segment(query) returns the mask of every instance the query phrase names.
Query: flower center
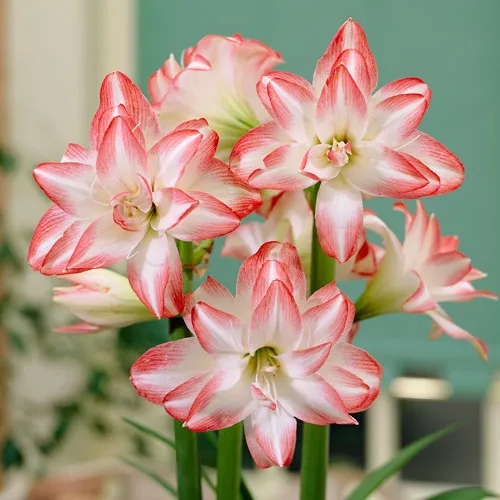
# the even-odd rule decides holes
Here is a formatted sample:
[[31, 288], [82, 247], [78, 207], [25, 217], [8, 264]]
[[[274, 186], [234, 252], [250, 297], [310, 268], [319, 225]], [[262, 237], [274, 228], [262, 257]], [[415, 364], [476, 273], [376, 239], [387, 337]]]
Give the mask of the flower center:
[[272, 347], [267, 346], [259, 349], [250, 358], [248, 366], [254, 377], [254, 382], [252, 385], [252, 391], [254, 398], [258, 400], [260, 405], [269, 409], [275, 410], [276, 406], [277, 396], [274, 378], [280, 367], [276, 349]]
[[127, 231], [135, 231], [144, 229], [148, 223], [152, 213], [152, 203], [151, 192], [142, 183], [138, 183], [137, 188], [132, 192], [128, 191], [116, 194], [111, 200], [110, 204], [113, 209], [113, 216], [114, 222]]
[[352, 155], [351, 141], [343, 142], [345, 141], [337, 141], [334, 137], [331, 149], [327, 153], [327, 158], [331, 161], [333, 166], [337, 167], [341, 167], [347, 164], [349, 160], [349, 156]]

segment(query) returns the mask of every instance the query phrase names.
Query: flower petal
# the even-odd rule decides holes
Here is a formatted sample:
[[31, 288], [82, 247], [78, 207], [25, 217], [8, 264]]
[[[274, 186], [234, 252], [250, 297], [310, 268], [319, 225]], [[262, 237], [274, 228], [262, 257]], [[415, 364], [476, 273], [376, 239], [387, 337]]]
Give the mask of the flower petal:
[[370, 77], [366, 60], [362, 54], [357, 49], [348, 49], [341, 52], [336, 60], [335, 59], [334, 67], [341, 65], [345, 66], [349, 73], [367, 101], [371, 94], [372, 89]]
[[185, 420], [188, 418], [189, 412], [195, 400], [203, 388], [211, 378], [212, 374], [210, 371], [205, 371], [190, 378], [185, 382], [179, 385], [169, 392], [166, 395], [163, 401], [163, 406], [169, 415], [178, 420]]
[[269, 260], [264, 263], [260, 269], [254, 284], [253, 288], [251, 305], [251, 309], [254, 310], [262, 300], [266, 294], [271, 284], [276, 280], [278, 280], [286, 286], [289, 292], [293, 295], [293, 285], [282, 263], [277, 260]]
[[229, 162], [231, 169], [243, 182], [247, 182], [249, 177], [256, 171], [264, 170], [265, 166], [263, 161], [266, 156], [281, 145], [287, 144], [293, 142], [285, 133], [277, 121], [270, 121], [252, 129], [241, 137], [235, 144], [230, 156]]
[[134, 363], [131, 369], [131, 381], [140, 396], [155, 404], [161, 405], [166, 394], [192, 377], [212, 368], [212, 361], [199, 344], [195, 337], [191, 337], [158, 345], [149, 350]]
[[257, 91], [261, 100], [273, 118], [277, 120], [292, 139], [298, 142], [308, 142], [314, 134], [314, 127], [313, 122], [316, 99], [313, 86], [301, 77], [293, 74], [280, 71], [273, 71], [264, 76], [258, 84]]
[[202, 285], [196, 289], [194, 293], [188, 294], [185, 298], [185, 304], [183, 314], [185, 323], [194, 335], [194, 330], [191, 321], [191, 313], [193, 308], [197, 302], [204, 302], [219, 310], [226, 312], [235, 312], [235, 300], [231, 293], [222, 285], [210, 276], [208, 276]]
[[279, 280], [275, 280], [269, 287], [266, 294], [260, 303], [253, 312], [250, 324], [248, 343], [251, 355], [258, 349], [264, 346], [274, 346], [281, 351], [287, 351], [294, 350], [301, 340], [302, 328], [302, 322], [300, 313], [296, 303], [293, 297], [285, 284]]
[[256, 221], [252, 221], [241, 225], [232, 232], [226, 236], [221, 251], [221, 256], [226, 257], [232, 257], [240, 260], [244, 260], [254, 254], [267, 239], [264, 232], [264, 225]]
[[[374, 401], [379, 394], [382, 375], [382, 367], [375, 359], [362, 349], [349, 343], [343, 342], [334, 346], [331, 352], [330, 358], [325, 366], [335, 366], [351, 373], [360, 379], [367, 385], [369, 389], [367, 397], [361, 405], [349, 410], [351, 412], [362, 411], [368, 408]], [[341, 396], [346, 393], [342, 387], [337, 388], [336, 384], [332, 380], [332, 384], [338, 391]]]
[[327, 153], [331, 150], [331, 146], [328, 144], [319, 144], [308, 149], [302, 161], [300, 168], [304, 175], [306, 175], [316, 181], [328, 180], [334, 178], [341, 172], [341, 168], [333, 166], [332, 161], [327, 157]]
[[[358, 412], [366, 409], [371, 405], [366, 405], [365, 402], [370, 395], [370, 388], [358, 377], [351, 372], [337, 366], [330, 366], [327, 362], [320, 374], [335, 388], [348, 412]], [[370, 398], [372, 403], [373, 398]]]
[[372, 92], [377, 85], [378, 75], [377, 66], [373, 55], [369, 47], [366, 35], [360, 24], [349, 18], [338, 31], [323, 55], [319, 60], [316, 67], [314, 75], [314, 85], [317, 90], [321, 90], [328, 77], [335, 62], [341, 53], [348, 49], [354, 49], [361, 53], [365, 60], [370, 78]]
[[452, 251], [433, 256], [424, 263], [420, 272], [423, 280], [428, 288], [439, 287], [443, 287], [453, 285], [462, 280], [468, 273], [471, 269], [470, 259], [460, 252]]
[[290, 465], [295, 451], [296, 431], [297, 424], [295, 418], [283, 409], [278, 407], [276, 410], [270, 410], [266, 408], [260, 408], [249, 417], [252, 422], [252, 431], [255, 437], [256, 442], [271, 462], [280, 467], [285, 467]]
[[264, 243], [256, 253], [245, 261], [240, 268], [237, 281], [236, 293], [236, 297], [239, 303], [249, 308], [255, 284], [262, 267], [267, 260], [276, 260], [281, 262], [293, 287], [293, 294], [298, 304], [304, 301], [306, 296], [306, 280], [305, 275], [302, 269], [300, 258], [295, 247], [288, 243], [281, 243], [273, 241]]
[[409, 313], [423, 313], [435, 309], [437, 305], [435, 301], [428, 288], [416, 271], [412, 271], [415, 275], [420, 281], [419, 286], [415, 293], [408, 298], [402, 305], [402, 310]]
[[368, 112], [365, 99], [361, 91], [344, 65], [340, 63], [332, 72], [328, 78], [319, 98], [316, 111], [316, 131], [321, 143], [327, 143], [333, 138], [339, 141], [344, 141], [361, 139], [364, 135], [368, 125]]
[[210, 353], [220, 353], [224, 352], [233, 353], [241, 353], [243, 349], [242, 344], [243, 326], [239, 318], [229, 313], [217, 309], [204, 302], [199, 302], [192, 308], [191, 321], [194, 332], [204, 350]]
[[[194, 402], [190, 410], [185, 426], [189, 429], [196, 432], [205, 432], [211, 430], [217, 430], [231, 426], [246, 418], [249, 414], [252, 408], [254, 402], [251, 394], [251, 380], [248, 375], [244, 372], [239, 380], [227, 381], [226, 374], [216, 374], [203, 388]], [[228, 388], [226, 384], [230, 384]]]
[[[352, 302], [340, 292], [339, 294], [328, 300], [308, 308], [303, 315], [304, 333], [302, 344], [304, 346], [313, 346], [325, 342], [330, 342], [334, 344], [351, 330], [355, 312], [355, 308]], [[310, 298], [307, 304], [313, 303]], [[315, 297], [318, 292], [312, 297], [316, 301]]]
[[455, 190], [462, 184], [464, 177], [464, 168], [460, 160], [441, 144], [433, 138], [426, 134], [417, 130], [408, 140], [407, 143], [401, 150], [413, 156], [419, 160], [440, 177], [440, 186], [438, 190], [435, 194], [444, 194]]
[[[219, 137], [215, 131], [211, 128], [205, 118], [199, 118], [182, 122], [174, 128], [173, 132], [182, 131], [196, 131], [202, 135], [202, 140], [192, 161], [197, 166], [202, 165], [202, 167], [211, 161], [215, 156], [219, 142]], [[187, 173], [191, 172], [193, 169], [188, 169]]]
[[169, 233], [176, 238], [186, 241], [197, 241], [216, 238], [231, 232], [240, 225], [240, 219], [238, 215], [226, 205], [211, 195], [198, 191], [189, 191], [189, 196], [198, 202], [198, 205], [173, 227], [169, 229]]
[[155, 213], [151, 220], [151, 227], [157, 231], [165, 231], [170, 229], [176, 225], [194, 209], [199, 205], [199, 202], [180, 189], [170, 188], [165, 188], [154, 191], [153, 200], [156, 208]]
[[277, 358], [279, 361], [280, 367], [286, 374], [292, 378], [304, 378], [314, 374], [321, 368], [329, 356], [332, 345], [330, 341], [316, 346], [305, 349], [291, 351], [281, 354]]
[[74, 143], [70, 143], [63, 156], [61, 160], [62, 163], [66, 163], [70, 162], [74, 163], [93, 164], [95, 159], [94, 157], [94, 153], [86, 149], [82, 146]]
[[167, 187], [174, 187], [183, 175], [187, 164], [188, 164], [197, 152], [203, 137], [201, 133], [195, 130], [181, 130], [170, 132], [151, 148], [148, 154], [149, 166], [154, 170], [155, 186], [155, 190]]
[[363, 139], [370, 141], [376, 141], [383, 144], [396, 147], [401, 146], [411, 137], [420, 123], [429, 105], [429, 101], [421, 94], [402, 94], [389, 97], [381, 101], [370, 109], [370, 119], [368, 129]]
[[92, 197], [93, 193], [93, 184], [95, 180], [95, 173], [93, 167], [90, 165], [79, 163], [42, 163], [36, 167], [33, 173], [34, 179], [47, 196], [57, 205], [67, 213], [75, 217], [82, 218], [88, 218], [102, 214], [103, 208], [94, 201]]
[[381, 87], [378, 91], [374, 93], [371, 100], [371, 105], [376, 104], [390, 97], [408, 94], [421, 94], [427, 101], [431, 100], [432, 95], [431, 91], [425, 82], [419, 78], [411, 77], [405, 78], [393, 81]]
[[248, 183], [253, 187], [261, 189], [270, 189], [287, 191], [291, 190], [304, 189], [314, 184], [314, 179], [302, 174], [300, 168], [303, 163], [307, 148], [305, 145], [296, 143], [292, 144], [287, 144], [279, 147], [267, 155], [264, 159], [265, 168], [261, 170], [257, 170], [252, 173], [248, 179]]
[[349, 163], [348, 168], [343, 169], [343, 174], [350, 184], [370, 196], [384, 196], [398, 198], [417, 197], [420, 189], [428, 185], [429, 181], [406, 159], [404, 155], [391, 148], [380, 145], [365, 143], [356, 148], [356, 153]]
[[356, 420], [349, 415], [337, 391], [323, 378], [316, 374], [307, 378], [301, 379], [291, 379], [283, 376], [275, 378], [278, 397], [285, 410], [295, 417], [306, 422], [318, 425], [325, 425], [333, 423], [340, 424], [357, 424]]
[[77, 221], [72, 222], [70, 227], [65, 230], [63, 234], [55, 243], [46, 255], [41, 267], [40, 272], [46, 275], [58, 275], [87, 269], [84, 268], [80, 269], [70, 269], [68, 264], [82, 236], [92, 221]]
[[34, 232], [28, 252], [28, 260], [31, 267], [36, 271], [40, 271], [44, 260], [49, 251], [74, 221], [74, 218], [61, 209], [56, 205], [52, 205], [43, 216], [39, 222]]
[[136, 187], [136, 174], [146, 175], [147, 171], [147, 164], [146, 153], [144, 149], [139, 143], [125, 121], [122, 117], [115, 117], [104, 135], [102, 143], [99, 149], [96, 166], [97, 176], [106, 190], [112, 195], [125, 191], [135, 192]]
[[[115, 107], [122, 104], [135, 122], [134, 127], [138, 126], [143, 130], [146, 137], [153, 139], [158, 135], [159, 131], [158, 119], [150, 104], [139, 88], [124, 74], [120, 72], [114, 72], [107, 75], [102, 84], [100, 94], [100, 110], [104, 110]], [[90, 141], [95, 151], [99, 146], [99, 139], [96, 132], [99, 110], [91, 125]]]
[[211, 158], [209, 161], [194, 165], [195, 159], [177, 186], [187, 191], [200, 191], [212, 196], [226, 205], [234, 211], [241, 218], [245, 217], [251, 213], [262, 204], [262, 198], [259, 192], [237, 178], [225, 163], [215, 158]]
[[85, 270], [95, 268], [108, 267], [128, 256], [131, 252], [142, 239], [145, 234], [141, 231], [127, 231], [123, 229], [114, 222], [111, 212], [108, 212], [90, 224], [81, 237], [68, 264], [68, 271]]
[[53, 331], [58, 333], [79, 334], [93, 334], [98, 333], [106, 329], [95, 325], [90, 324], [86, 322], [81, 322], [73, 324], [52, 329]]
[[482, 359], [486, 361], [488, 356], [488, 349], [485, 343], [481, 340], [471, 335], [471, 334], [454, 323], [443, 311], [437, 309], [432, 311], [429, 311], [425, 314], [429, 315], [438, 326], [442, 330], [451, 337], [457, 339], [462, 339], [469, 340]]
[[170, 253], [171, 247], [168, 240], [168, 236], [164, 234], [159, 234], [150, 230], [146, 234], [142, 240], [136, 247], [129, 257], [127, 265], [127, 272], [131, 287], [140, 299], [157, 318], [161, 318], [164, 314], [164, 300], [166, 288], [171, 275], [171, 257]]
[[268, 468], [274, 465], [262, 448], [258, 443], [255, 436], [255, 430], [251, 415], [244, 420], [244, 427], [245, 435], [247, 446], [253, 459], [258, 467], [262, 469]]
[[321, 183], [318, 194], [316, 206], [316, 222], [320, 244], [327, 255], [335, 258], [340, 262], [346, 262], [355, 254], [363, 223], [363, 208], [361, 194], [358, 189], [354, 188], [340, 176], [330, 181]]
[[434, 297], [437, 302], [466, 302], [481, 297], [496, 300], [498, 299], [497, 295], [491, 292], [484, 290], [476, 290], [468, 281], [462, 281], [451, 286], [434, 288], [432, 292]]

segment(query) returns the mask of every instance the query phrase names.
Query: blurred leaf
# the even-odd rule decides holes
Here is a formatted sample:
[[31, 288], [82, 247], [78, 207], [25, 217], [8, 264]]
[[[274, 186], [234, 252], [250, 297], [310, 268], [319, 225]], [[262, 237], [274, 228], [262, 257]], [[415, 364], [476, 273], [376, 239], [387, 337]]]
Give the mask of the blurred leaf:
[[110, 399], [108, 392], [109, 374], [103, 370], [94, 368], [90, 373], [87, 388], [90, 393], [100, 399], [104, 401], [109, 401]]
[[[217, 439], [214, 432], [198, 433], [198, 440], [200, 455], [200, 460], [203, 465], [210, 465], [203, 460], [208, 458], [214, 463], [214, 467], [216, 466], [217, 448]], [[146, 426], [129, 418], [123, 417], [123, 421], [137, 430], [165, 444], [175, 450], [175, 442], [157, 431]], [[253, 500], [253, 498], [243, 479], [241, 481], [241, 492], [242, 500]], [[216, 486], [209, 475], [206, 470], [202, 467], [201, 475], [211, 489], [216, 493]], [[208, 453], [209, 457], [204, 456], [204, 450], [207, 455], [207, 450], [211, 450]]]
[[164, 443], [171, 448], [175, 449], [175, 442], [169, 438], [148, 427], [129, 418], [123, 417], [123, 421], [137, 430], [160, 441]]
[[175, 498], [177, 498], [177, 493], [175, 488], [169, 483], [154, 472], [131, 460], [122, 457], [122, 461], [126, 463], [126, 464], [147, 476], [158, 484], [171, 494]]
[[[129, 418], [123, 417], [124, 422], [128, 424], [137, 430], [165, 444], [171, 448], [175, 450], [175, 442], [169, 438], [148, 427]], [[202, 468], [202, 476], [209, 486], [215, 491], [215, 486], [210, 477]], [[200, 433], [199, 436], [203, 436]]]
[[383, 483], [392, 476], [400, 471], [407, 463], [428, 446], [456, 429], [459, 425], [453, 425], [420, 439], [400, 450], [398, 454], [387, 463], [368, 474], [360, 485], [348, 496], [347, 500], [365, 500]]
[[19, 466], [23, 464], [23, 458], [21, 453], [15, 442], [12, 437], [8, 437], [5, 442], [3, 447], [2, 454], [2, 461], [4, 470], [14, 467]]
[[0, 170], [6, 173], [10, 173], [15, 169], [16, 165], [16, 160], [14, 156], [7, 150], [3, 147], [0, 147]]
[[11, 244], [8, 240], [0, 241], [0, 264], [5, 265], [11, 266], [17, 271], [21, 270], [23, 266], [22, 263], [16, 254]]
[[57, 408], [57, 412], [59, 419], [54, 429], [52, 438], [40, 446], [40, 449], [43, 453], [48, 454], [52, 453], [62, 441], [67, 434], [74, 420], [80, 412], [80, 405], [75, 402], [65, 406]]
[[26, 305], [21, 308], [19, 312], [31, 323], [34, 330], [37, 335], [41, 337], [47, 330], [45, 323], [44, 316], [42, 311], [39, 307], [32, 305]]
[[101, 435], [106, 435], [110, 434], [111, 430], [110, 426], [105, 422], [105, 421], [98, 417], [95, 418], [90, 421], [91, 428], [98, 434]]
[[136, 324], [118, 330], [117, 342], [118, 348], [117, 350], [118, 360], [124, 372], [128, 374], [131, 366], [137, 359], [141, 355], [149, 349], [157, 345], [168, 341], [168, 320], [164, 319]]
[[11, 348], [19, 352], [26, 352], [27, 350], [27, 345], [23, 337], [20, 333], [10, 331], [9, 334], [9, 339]]
[[498, 495], [492, 493], [480, 487], [473, 486], [475, 487], [468, 487], [460, 488], [452, 490], [430, 497], [425, 500], [481, 500], [492, 497], [498, 498]]

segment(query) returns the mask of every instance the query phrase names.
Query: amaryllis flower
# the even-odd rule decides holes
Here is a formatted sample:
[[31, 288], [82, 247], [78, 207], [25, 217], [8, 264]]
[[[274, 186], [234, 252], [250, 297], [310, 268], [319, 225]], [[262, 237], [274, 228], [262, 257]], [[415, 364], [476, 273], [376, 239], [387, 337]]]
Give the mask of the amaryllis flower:
[[431, 93], [426, 84], [418, 78], [405, 78], [385, 85], [372, 95], [377, 83], [377, 67], [363, 30], [359, 24], [350, 19], [341, 27], [317, 65], [312, 84], [297, 75], [274, 70], [262, 78], [258, 85], [259, 97], [273, 119], [249, 132], [238, 141], [231, 154], [230, 165], [241, 178], [257, 188], [284, 190], [303, 189], [320, 182], [316, 210], [316, 222], [320, 241], [325, 253], [344, 263], [356, 252], [363, 217], [363, 196], [382, 196], [403, 199], [446, 193], [459, 187], [463, 178], [462, 163], [441, 144], [417, 129], [429, 104]]
[[132, 366], [131, 379], [139, 394], [153, 403], [162, 404], [170, 415], [185, 422], [185, 426], [194, 431], [204, 431], [222, 429], [244, 420], [247, 444], [258, 466], [267, 467], [271, 465], [286, 466], [291, 462], [295, 446], [296, 418], [315, 424], [356, 424], [355, 419], [348, 413], [362, 411], [369, 407], [378, 394], [381, 375], [381, 367], [369, 354], [347, 342], [354, 316], [354, 306], [332, 282], [306, 299], [306, 282], [296, 250], [289, 244], [269, 242], [243, 264], [238, 275], [236, 298], [211, 277], [186, 300], [185, 320], [194, 337], [160, 345], [148, 351]]
[[270, 118], [257, 96], [256, 85], [259, 80], [276, 65], [282, 62], [280, 55], [261, 42], [236, 35], [229, 37], [209, 35], [200, 40], [196, 46], [185, 51], [183, 55], [183, 68], [178, 64], [172, 54], [163, 67], [153, 74], [149, 81], [148, 87], [155, 108], [159, 113], [160, 123], [163, 131], [169, 131], [183, 121], [202, 117], [207, 120], [211, 128], [217, 132], [221, 139], [218, 148], [218, 157], [226, 162], [234, 144], [245, 132]]
[[418, 200], [415, 214], [411, 215], [404, 204], [398, 202], [394, 207], [406, 215], [406, 236], [402, 245], [392, 231], [374, 213], [365, 220], [365, 226], [383, 237], [386, 250], [379, 269], [356, 304], [357, 316], [360, 320], [383, 314], [398, 312], [419, 313], [427, 314], [433, 321], [430, 337], [437, 338], [446, 333], [451, 337], [469, 340], [484, 360], [487, 356], [487, 348], [485, 344], [454, 323], [439, 304], [443, 302], [466, 302], [478, 297], [497, 298], [493, 293], [475, 289], [472, 282], [487, 275], [476, 269], [471, 267], [470, 259], [457, 250], [459, 240], [454, 236], [441, 236], [439, 222], [434, 215], [428, 216], [422, 203]]
[[132, 289], [126, 277], [107, 269], [96, 269], [76, 274], [60, 276], [73, 283], [73, 286], [54, 288], [54, 302], [64, 307], [83, 321], [72, 325], [57, 328], [56, 331], [71, 333], [95, 333], [106, 329], [119, 328], [137, 323], [156, 319], [138, 298]]
[[194, 241], [215, 238], [234, 230], [242, 217], [253, 211], [261, 201], [260, 194], [236, 179], [227, 166], [214, 157], [218, 141], [218, 135], [208, 127], [206, 120], [193, 120], [182, 123], [162, 138], [156, 116], [139, 89], [124, 74], [114, 73], [105, 79], [101, 93], [101, 106], [91, 126], [91, 150], [73, 146], [60, 163], [43, 163], [34, 170], [35, 180], [54, 204], [43, 217], [35, 231], [29, 253], [29, 261], [33, 268], [45, 274], [62, 274], [80, 272], [95, 268], [109, 267], [124, 258], [128, 258], [128, 278], [133, 289], [155, 316], [172, 316], [182, 311], [182, 270], [175, 239]]
[[[265, 221], [254, 221], [243, 224], [230, 234], [226, 236], [221, 255], [244, 260], [256, 252], [267, 241], [291, 242], [296, 248], [300, 257], [304, 271], [308, 273], [310, 269], [312, 242], [313, 214], [306, 197], [304, 191], [290, 191], [281, 193], [273, 197]], [[378, 265], [383, 255], [383, 249], [376, 245], [369, 243], [363, 230], [359, 239], [356, 253], [346, 262], [336, 266], [335, 276], [337, 281], [341, 281], [364, 278], [371, 276], [377, 271]]]

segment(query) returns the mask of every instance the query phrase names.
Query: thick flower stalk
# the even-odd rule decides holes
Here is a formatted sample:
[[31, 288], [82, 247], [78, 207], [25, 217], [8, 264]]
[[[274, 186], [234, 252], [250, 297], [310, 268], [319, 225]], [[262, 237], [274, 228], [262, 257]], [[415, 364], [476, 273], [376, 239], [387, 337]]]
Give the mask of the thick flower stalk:
[[355, 424], [356, 420], [348, 413], [362, 411], [369, 407], [378, 394], [382, 368], [369, 354], [348, 342], [355, 311], [353, 305], [332, 282], [306, 299], [306, 282], [295, 247], [270, 241], [243, 263], [239, 273], [236, 296], [232, 296], [222, 285], [210, 278], [195, 292], [186, 299], [185, 320], [194, 337], [160, 345], [148, 351], [132, 366], [131, 379], [139, 394], [154, 403], [163, 405], [168, 413], [194, 432], [223, 429], [244, 420], [246, 440], [253, 457], [259, 467], [286, 466], [291, 462], [295, 446], [296, 418], [315, 424]]
[[[311, 252], [311, 246], [314, 218], [306, 196], [303, 191], [291, 191], [278, 194], [272, 199], [271, 206], [266, 212], [266, 219], [262, 221], [254, 221], [243, 224], [227, 236], [220, 255], [244, 260], [254, 254], [266, 242], [270, 241], [289, 242], [295, 246], [300, 257], [303, 268], [307, 274], [310, 270]], [[377, 245], [368, 242], [364, 229], [359, 237], [356, 253], [347, 262], [337, 265], [335, 272], [337, 281], [342, 281], [366, 278], [374, 275], [384, 252], [382, 248]]]
[[73, 286], [54, 288], [54, 302], [62, 306], [82, 320], [82, 322], [58, 328], [55, 331], [67, 333], [96, 333], [103, 330], [119, 328], [137, 323], [155, 319], [154, 315], [145, 307], [131, 288], [127, 278], [115, 272], [105, 269], [97, 269], [76, 274], [60, 276], [73, 283]]
[[127, 257], [127, 274], [133, 290], [156, 317], [173, 316], [182, 311], [183, 305], [181, 264], [175, 240], [194, 241], [214, 238], [232, 231], [239, 225], [240, 219], [255, 209], [261, 202], [260, 194], [236, 179], [227, 166], [214, 157], [219, 138], [203, 119], [184, 122], [164, 136], [160, 133], [157, 117], [147, 100], [136, 86], [122, 73], [113, 73], [104, 80], [101, 92], [101, 105], [92, 123], [90, 134], [91, 149], [87, 151], [80, 146], [71, 145], [60, 163], [43, 163], [34, 170], [35, 180], [54, 204], [44, 216], [35, 231], [29, 253], [29, 261], [33, 268], [45, 274], [66, 274], [110, 266]]
[[406, 78], [389, 83], [374, 93], [378, 81], [377, 67], [363, 28], [350, 18], [341, 28], [317, 64], [312, 84], [297, 75], [273, 70], [261, 79], [257, 88], [260, 99], [273, 119], [248, 132], [238, 142], [231, 153], [230, 164], [237, 175], [257, 189], [300, 190], [320, 182], [316, 208], [316, 224], [321, 245], [326, 253], [341, 262], [349, 260], [355, 254], [363, 225], [363, 197], [379, 196], [405, 199], [446, 193], [459, 187], [463, 179], [463, 167], [460, 161], [440, 143], [417, 129], [429, 105], [431, 93], [426, 84], [418, 78]]
[[217, 156], [227, 162], [232, 148], [238, 139], [249, 130], [270, 118], [266, 110], [257, 96], [256, 87], [257, 82], [276, 65], [283, 62], [279, 54], [261, 42], [236, 35], [228, 37], [209, 35], [200, 40], [197, 45], [186, 50], [183, 55], [182, 67], [172, 54], [162, 67], [152, 75], [148, 84], [150, 94], [154, 105], [159, 114], [160, 122], [163, 131], [169, 131], [185, 120], [205, 118], [212, 129], [216, 131], [220, 137]]
[[470, 341], [482, 358], [486, 359], [488, 350], [484, 343], [454, 323], [440, 305], [441, 302], [465, 302], [480, 297], [496, 299], [496, 295], [490, 292], [475, 289], [472, 282], [487, 275], [472, 267], [470, 259], [457, 250], [458, 238], [454, 236], [442, 236], [438, 221], [433, 214], [429, 217], [422, 203], [418, 200], [415, 214], [411, 214], [403, 203], [395, 203], [395, 208], [406, 215], [406, 233], [404, 242], [400, 243], [392, 231], [374, 213], [365, 220], [366, 227], [376, 232], [384, 239], [385, 251], [379, 270], [368, 284], [365, 291], [356, 303], [356, 317], [360, 320], [386, 313], [403, 312], [419, 314], [427, 314], [433, 321], [430, 337], [434, 339], [446, 333], [451, 337]]

